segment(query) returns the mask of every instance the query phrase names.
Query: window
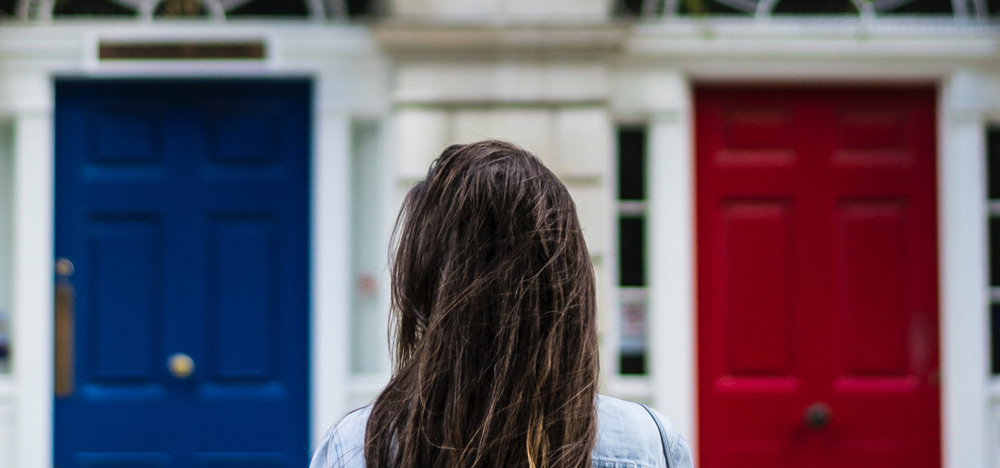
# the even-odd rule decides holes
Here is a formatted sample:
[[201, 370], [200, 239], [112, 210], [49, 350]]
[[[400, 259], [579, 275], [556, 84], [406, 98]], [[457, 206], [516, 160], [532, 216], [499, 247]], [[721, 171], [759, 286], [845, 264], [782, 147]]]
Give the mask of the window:
[[618, 187], [617, 206], [618, 228], [618, 281], [620, 346], [619, 355], [619, 373], [625, 375], [643, 375], [647, 374], [647, 325], [648, 295], [646, 265], [646, 220], [647, 216], [645, 175], [646, 153], [646, 129], [642, 127], [623, 127], [618, 130]]
[[956, 2], [952, 0], [892, 0], [888, 1], [850, 0], [614, 0], [614, 12], [620, 16], [645, 16], [679, 15], [694, 16], [745, 15], [758, 16], [781, 15], [847, 15], [851, 16], [864, 15], [944, 15], [984, 17], [997, 14], [999, 1]]
[[994, 375], [1000, 374], [1000, 126], [988, 128], [987, 137], [988, 216], [989, 279], [990, 293], [991, 343], [991, 370]]
[[372, 16], [378, 12], [378, 0], [329, 0], [321, 1], [299, 0], [239, 0], [216, 2], [205, 2], [201, 0], [163, 0], [151, 3], [138, 3], [119, 0], [60, 0], [56, 1], [30, 0], [0, 0], [0, 19], [17, 16], [21, 19], [76, 17], [131, 17], [147, 19], [176, 17], [225, 19], [230, 18], [262, 18], [340, 19]]
[[11, 175], [12, 163], [12, 131], [11, 126], [0, 122], [0, 375], [10, 371], [10, 335], [11, 331], [9, 310], [10, 306], [11, 224], [12, 208], [11, 204], [12, 192], [12, 179]]
[[[390, 373], [386, 328], [389, 318], [387, 259], [388, 232], [391, 228], [391, 219], [377, 214], [384, 213], [390, 185], [385, 177], [387, 171], [380, 156], [381, 129], [377, 121], [358, 120], [352, 123], [351, 230], [351, 269], [354, 279], [351, 304], [351, 353], [350, 370], [356, 376], [360, 375], [375, 376], [374, 380], [384, 384], [379, 378]], [[369, 398], [375, 395], [364, 395]]]
[[0, 20], [2, 20], [13, 16], [15, 9], [15, 0], [0, 0]]

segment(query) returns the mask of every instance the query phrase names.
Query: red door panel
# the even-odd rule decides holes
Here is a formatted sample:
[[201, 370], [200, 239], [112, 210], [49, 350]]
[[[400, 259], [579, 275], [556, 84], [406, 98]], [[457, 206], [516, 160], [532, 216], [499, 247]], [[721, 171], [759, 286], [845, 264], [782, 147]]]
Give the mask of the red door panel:
[[778, 89], [703, 87], [695, 91], [698, 261], [699, 442], [702, 468], [940, 466], [938, 362], [934, 88]]

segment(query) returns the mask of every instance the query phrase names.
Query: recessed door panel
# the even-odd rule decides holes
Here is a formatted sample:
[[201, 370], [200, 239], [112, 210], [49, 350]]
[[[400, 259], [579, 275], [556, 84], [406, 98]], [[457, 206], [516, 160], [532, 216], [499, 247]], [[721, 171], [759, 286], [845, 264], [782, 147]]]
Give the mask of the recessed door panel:
[[792, 242], [791, 235], [792, 210], [788, 203], [778, 201], [727, 200], [723, 202], [721, 223], [725, 263], [722, 268], [723, 283], [727, 292], [723, 306], [725, 316], [727, 376], [791, 376], [794, 372], [795, 352], [792, 293], [789, 280], [793, 272], [785, 246]]

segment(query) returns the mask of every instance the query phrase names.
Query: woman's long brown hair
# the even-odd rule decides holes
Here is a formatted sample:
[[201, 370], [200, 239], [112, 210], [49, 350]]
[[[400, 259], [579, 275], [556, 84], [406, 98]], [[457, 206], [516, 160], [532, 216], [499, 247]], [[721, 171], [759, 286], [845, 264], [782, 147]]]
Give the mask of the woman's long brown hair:
[[431, 166], [426, 178], [408, 192], [395, 228], [396, 250], [391, 268], [396, 357], [393, 376], [374, 404], [366, 428], [364, 456], [368, 468], [578, 468], [589, 467], [597, 429], [595, 402], [598, 372], [594, 273], [573, 202], [565, 186], [533, 154], [500, 140], [449, 146]]

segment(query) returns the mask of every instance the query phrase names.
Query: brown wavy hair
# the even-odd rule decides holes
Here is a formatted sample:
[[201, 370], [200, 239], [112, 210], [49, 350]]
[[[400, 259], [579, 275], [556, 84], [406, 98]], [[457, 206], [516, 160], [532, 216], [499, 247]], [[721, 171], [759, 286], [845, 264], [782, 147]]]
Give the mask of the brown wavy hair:
[[394, 231], [396, 246], [391, 270], [395, 352], [393, 377], [374, 403], [365, 433], [364, 457], [368, 468], [572, 468], [589, 467], [597, 429], [595, 401], [599, 366], [597, 340], [594, 272], [573, 202], [564, 184], [531, 153], [503, 141], [487, 141], [448, 147], [431, 166], [426, 178], [408, 191]]

